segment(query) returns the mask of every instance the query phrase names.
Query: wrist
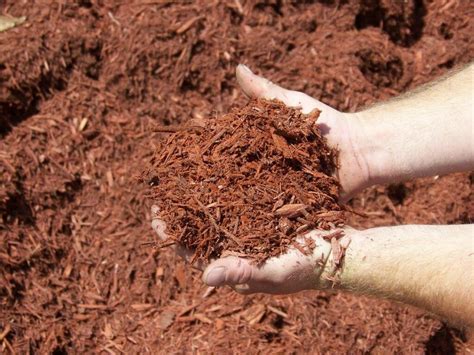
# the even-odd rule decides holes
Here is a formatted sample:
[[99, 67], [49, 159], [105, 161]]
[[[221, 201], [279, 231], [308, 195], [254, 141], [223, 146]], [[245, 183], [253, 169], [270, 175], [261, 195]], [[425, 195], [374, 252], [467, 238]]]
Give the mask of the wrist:
[[366, 173], [366, 177], [363, 188], [378, 184], [389, 182], [392, 168], [396, 165], [396, 157], [391, 155], [390, 143], [394, 128], [389, 125], [378, 115], [373, 115], [369, 110], [360, 112], [354, 113], [357, 121], [357, 127], [354, 134], [354, 143], [357, 147], [358, 152], [365, 165]]
[[342, 126], [340, 130], [341, 134], [338, 138], [339, 143], [337, 146], [340, 152], [339, 159], [339, 167], [337, 175], [342, 187], [341, 196], [342, 203], [346, 201], [363, 189], [372, 185], [370, 166], [370, 150], [367, 146], [367, 139], [363, 120], [357, 113], [344, 113]]
[[349, 247], [354, 230], [348, 227], [344, 231], [343, 237], [336, 238], [338, 237], [328, 238], [336, 231], [332, 231], [327, 234], [325, 238], [319, 237], [325, 248], [324, 252], [318, 251], [318, 255], [316, 269], [316, 279], [313, 283], [313, 289], [322, 290], [336, 289], [340, 288], [341, 274], [343, 270], [345, 254], [346, 249]]

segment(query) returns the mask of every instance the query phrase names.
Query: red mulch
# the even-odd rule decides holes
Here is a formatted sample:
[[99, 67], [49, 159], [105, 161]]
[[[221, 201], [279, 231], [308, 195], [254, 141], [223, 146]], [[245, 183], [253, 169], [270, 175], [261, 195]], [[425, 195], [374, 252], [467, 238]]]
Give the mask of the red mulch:
[[[150, 227], [149, 202], [144, 199], [145, 191], [137, 187], [133, 177], [143, 170], [163, 136], [152, 132], [154, 126], [171, 124], [223, 114], [246, 101], [235, 82], [234, 67], [242, 62], [280, 84], [296, 90], [302, 90], [342, 110], [355, 110], [434, 79], [451, 69], [474, 59], [472, 6], [468, 1], [410, 0], [397, 7], [386, 0], [360, 1], [230, 1], [222, 4], [206, 1], [185, 3], [153, 1], [141, 2], [90, 1], [32, 4], [9, 0], [0, 5], [1, 13], [29, 17], [24, 25], [0, 34], [0, 350], [42, 353], [106, 352], [113, 353], [226, 352], [404, 352], [467, 351], [466, 334], [449, 327], [421, 311], [384, 301], [338, 293], [308, 292], [288, 297], [240, 296], [227, 289], [208, 290], [201, 282], [199, 273], [185, 266], [170, 250], [155, 250], [145, 243], [155, 240]], [[408, 223], [464, 223], [473, 221], [472, 175], [455, 174], [369, 189], [355, 199], [352, 206], [369, 214], [369, 218], [353, 217], [351, 226], [364, 227]]]
[[245, 107], [233, 109], [229, 114], [195, 123], [173, 127], [157, 127], [156, 131], [178, 130], [160, 144], [148, 167], [139, 180], [150, 187], [150, 198], [160, 207], [159, 216], [167, 225], [166, 232], [169, 238], [194, 253], [191, 261], [209, 261], [225, 255], [245, 256], [255, 262], [261, 263], [270, 257], [277, 256], [287, 251], [289, 246], [296, 244], [296, 238], [312, 229], [327, 229], [344, 226], [344, 208], [338, 204], [340, 184], [333, 175], [337, 166], [337, 150], [329, 147], [316, 123], [320, 111], [315, 110], [309, 115], [302, 114], [300, 110], [285, 106], [281, 101], [251, 100]]

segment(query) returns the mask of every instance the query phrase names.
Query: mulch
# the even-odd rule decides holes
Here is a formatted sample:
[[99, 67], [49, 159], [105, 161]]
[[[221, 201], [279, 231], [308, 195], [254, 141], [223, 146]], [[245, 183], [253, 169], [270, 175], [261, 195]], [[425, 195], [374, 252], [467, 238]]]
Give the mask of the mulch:
[[336, 178], [332, 177], [337, 167], [338, 150], [329, 148], [317, 124], [320, 111], [315, 110], [310, 115], [303, 115], [300, 110], [286, 107], [282, 102], [262, 100], [251, 101], [240, 109], [234, 108], [229, 114], [195, 123], [191, 121], [184, 126], [154, 128], [159, 131], [178, 130], [160, 145], [148, 168], [139, 180], [151, 187], [150, 196], [160, 209], [160, 216], [167, 224], [166, 232], [172, 240], [195, 253], [191, 261], [208, 261], [226, 255], [243, 256], [259, 264], [271, 257], [280, 255], [297, 243], [296, 238], [314, 229], [328, 229], [342, 227], [344, 223], [344, 210], [338, 203], [340, 186]]
[[[0, 5], [1, 13], [27, 17], [25, 24], [0, 34], [0, 348], [5, 352], [60, 353], [229, 352], [432, 352], [439, 348], [462, 352], [469, 346], [465, 334], [418, 310], [379, 300], [339, 293], [307, 292], [289, 297], [241, 296], [227, 289], [208, 289], [201, 283], [200, 273], [186, 266], [171, 250], [149, 247], [155, 239], [150, 224], [149, 187], [136, 184], [136, 178], [145, 168], [168, 134], [154, 131], [157, 126], [182, 125], [189, 121], [220, 117], [248, 102], [236, 85], [234, 67], [241, 62], [284, 87], [304, 91], [341, 110], [353, 111], [440, 77], [450, 69], [470, 62], [474, 57], [472, 7], [468, 1], [408, 1], [399, 6], [387, 1], [307, 1], [151, 2], [80, 1], [33, 4], [8, 0]], [[346, 224], [357, 228], [409, 223], [473, 223], [472, 174], [454, 174], [369, 189], [355, 198], [350, 207], [369, 215], [368, 219], [352, 214]]]

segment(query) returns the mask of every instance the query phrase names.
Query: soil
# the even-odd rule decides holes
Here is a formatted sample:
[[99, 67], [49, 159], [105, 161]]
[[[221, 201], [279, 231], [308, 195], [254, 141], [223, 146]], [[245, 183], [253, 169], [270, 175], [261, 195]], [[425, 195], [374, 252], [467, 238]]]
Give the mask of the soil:
[[337, 150], [330, 148], [316, 123], [320, 113], [317, 109], [309, 115], [303, 115], [299, 110], [286, 107], [281, 101], [251, 100], [245, 107], [233, 109], [231, 113], [185, 126], [159, 128], [158, 130], [179, 130], [160, 145], [140, 181], [149, 185], [151, 189], [151, 197], [160, 209], [159, 216], [167, 225], [166, 231], [168, 238], [195, 253], [191, 260], [209, 262], [213, 259], [227, 255], [243, 256], [259, 264], [270, 257], [282, 254], [293, 244], [305, 253], [313, 251], [296, 243], [297, 236], [302, 236], [310, 230], [344, 227], [344, 209], [338, 204], [340, 184], [333, 176], [337, 167]]
[[[1, 14], [28, 17], [25, 24], [0, 34], [0, 344], [2, 351], [22, 353], [164, 353], [383, 352], [425, 353], [466, 352], [473, 347], [465, 331], [454, 329], [422, 311], [381, 300], [340, 293], [307, 292], [291, 296], [241, 296], [228, 289], [206, 289], [198, 272], [187, 267], [168, 249], [156, 250], [143, 243], [155, 240], [150, 227], [149, 203], [143, 198], [146, 191], [135, 184], [135, 175], [142, 171], [165, 135], [153, 131], [154, 126], [183, 123], [190, 118], [217, 117], [246, 102], [234, 79], [235, 66], [241, 62], [283, 86], [308, 93], [341, 110], [354, 111], [440, 77], [450, 69], [470, 62], [474, 57], [472, 3], [460, 0], [409, 0], [400, 5], [384, 0], [340, 1], [251, 1], [140, 2], [90, 1], [30, 3], [10, 0], [1, 2]], [[368, 189], [352, 201], [353, 208], [366, 212], [370, 218], [353, 216], [348, 223], [357, 228], [410, 223], [473, 223], [472, 174], [453, 174]]]

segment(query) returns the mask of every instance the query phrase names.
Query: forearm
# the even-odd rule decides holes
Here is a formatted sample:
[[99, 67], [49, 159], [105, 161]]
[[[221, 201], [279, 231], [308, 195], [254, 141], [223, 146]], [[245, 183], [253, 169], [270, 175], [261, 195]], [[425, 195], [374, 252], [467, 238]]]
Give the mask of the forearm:
[[356, 114], [360, 122], [360, 129], [357, 133], [358, 146], [368, 165], [370, 184], [385, 183], [417, 177], [437, 175], [458, 171], [466, 171], [474, 169], [473, 133], [473, 65], [441, 81], [392, 101], [378, 105]]
[[363, 231], [350, 232], [351, 242], [347, 250], [340, 276], [340, 288], [358, 293], [369, 294], [387, 298], [416, 306], [432, 312], [461, 325], [474, 326], [474, 304], [471, 297], [474, 292], [474, 225], [433, 226], [419, 225], [376, 228]]

